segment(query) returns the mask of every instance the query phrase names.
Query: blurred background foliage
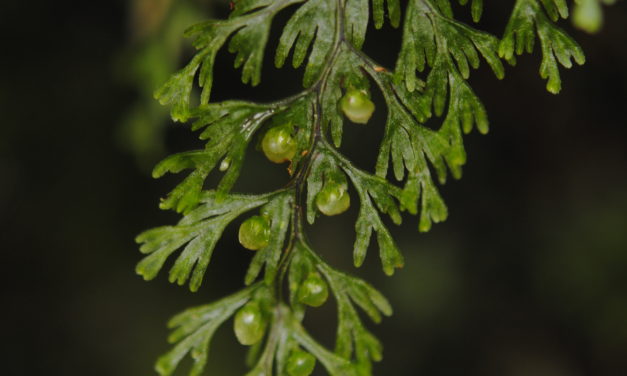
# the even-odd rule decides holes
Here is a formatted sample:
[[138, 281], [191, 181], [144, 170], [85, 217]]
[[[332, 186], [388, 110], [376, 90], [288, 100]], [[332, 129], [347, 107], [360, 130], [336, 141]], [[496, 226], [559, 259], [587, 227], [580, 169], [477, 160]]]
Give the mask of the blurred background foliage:
[[[203, 288], [195, 295], [160, 278], [147, 284], [132, 272], [140, 256], [132, 238], [145, 228], [174, 222], [178, 216], [157, 210], [157, 202], [180, 177], [151, 180], [149, 167], [165, 154], [199, 145], [185, 126], [170, 123], [165, 110], [152, 99], [152, 90], [189, 56], [189, 41], [181, 38], [183, 28], [211, 14], [223, 17], [229, 9], [226, 1], [165, 0], [44, 2], [35, 3], [7, 0], [0, 3], [0, 36], [4, 51], [0, 60], [0, 238], [2, 254], [4, 345], [2, 375], [150, 375], [155, 358], [167, 349], [165, 321], [184, 308], [216, 299], [239, 288], [251, 254], [236, 243], [237, 223], [230, 227], [218, 246]], [[564, 25], [582, 45], [588, 56], [587, 65], [564, 72], [564, 91], [558, 96], [547, 94], [537, 72], [539, 55], [524, 56], [501, 83], [484, 67], [473, 73], [472, 84], [490, 112], [492, 129], [488, 136], [469, 135], [466, 142], [469, 158], [462, 181], [451, 181], [441, 189], [451, 211], [449, 221], [420, 236], [415, 217], [393, 231], [406, 257], [406, 267], [390, 279], [382, 275], [374, 252], [357, 273], [381, 288], [395, 306], [395, 315], [373, 329], [385, 343], [385, 359], [374, 371], [380, 375], [548, 376], [627, 375], [627, 133], [625, 109], [627, 98], [627, 3], [621, 2], [606, 11], [606, 25], [599, 34], [590, 36]], [[223, 52], [217, 60], [214, 101], [230, 98], [270, 100], [297, 92], [302, 72], [288, 68], [278, 72], [267, 62], [261, 86], [251, 89], [239, 83], [239, 73], [231, 69], [233, 57]], [[323, 218], [310, 230], [312, 243], [333, 263], [351, 270], [354, 210], [339, 218]], [[373, 165], [386, 111], [379, 100], [375, 117], [366, 127], [347, 124], [344, 151], [366, 169]], [[213, 375], [242, 375], [244, 351], [236, 342], [228, 325], [217, 332], [209, 362]], [[252, 147], [238, 191], [264, 191], [281, 185], [288, 179], [283, 166], [271, 166]], [[365, 49], [382, 63], [392, 67], [400, 43], [398, 32], [385, 28], [381, 31], [370, 30]], [[328, 344], [332, 344], [335, 310], [329, 305], [311, 313], [306, 322]], [[513, 1], [489, 2], [480, 27], [500, 35]], [[272, 46], [285, 19], [277, 19]], [[467, 21], [465, 8], [455, 11]]]

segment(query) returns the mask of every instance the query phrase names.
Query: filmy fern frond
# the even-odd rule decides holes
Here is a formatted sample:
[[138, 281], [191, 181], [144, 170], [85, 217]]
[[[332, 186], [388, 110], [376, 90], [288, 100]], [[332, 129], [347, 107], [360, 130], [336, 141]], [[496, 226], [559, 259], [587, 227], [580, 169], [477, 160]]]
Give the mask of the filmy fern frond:
[[163, 376], [171, 375], [185, 356], [189, 354], [194, 362], [189, 375], [194, 376], [201, 375], [207, 362], [210, 342], [215, 332], [234, 312], [248, 301], [257, 286], [252, 286], [211, 304], [189, 309], [175, 316], [169, 321], [168, 325], [173, 331], [168, 338], [168, 342], [176, 345], [167, 353], [158, 359], [155, 368], [158, 373]]
[[160, 162], [153, 170], [153, 177], [158, 178], [169, 172], [176, 173], [186, 169], [195, 170], [161, 202], [161, 209], [174, 209], [179, 212], [187, 213], [197, 205], [203, 184], [207, 176], [221, 160], [225, 162], [222, 166], [225, 173], [218, 187], [218, 192], [222, 194], [228, 192], [235, 182], [239, 174], [245, 155], [245, 150], [253, 135], [259, 128], [276, 110], [272, 107], [237, 101], [230, 101], [221, 103], [202, 106], [193, 112], [196, 120], [192, 125], [192, 130], [206, 129], [200, 133], [200, 138], [208, 141], [204, 149], [180, 153], [171, 156]]
[[[359, 375], [370, 374], [372, 361], [380, 361], [382, 357], [382, 348], [380, 343], [363, 325], [356, 309], [356, 305], [367, 314], [371, 320], [377, 323], [381, 321], [381, 315], [390, 316], [393, 309], [383, 295], [366, 282], [362, 280], [338, 271], [328, 265], [305, 244], [301, 243], [297, 247], [297, 252], [294, 256], [290, 271], [290, 286], [298, 286], [305, 276], [315, 270], [320, 272], [329, 284], [334, 297], [338, 305], [338, 323], [335, 352], [343, 358], [348, 359], [354, 358], [354, 365]], [[295, 290], [291, 296], [294, 299]]]
[[336, 30], [337, 16], [337, 2], [322, 0], [309, 0], [300, 8], [296, 11], [283, 30], [276, 53], [275, 64], [279, 68], [283, 66], [291, 49], [293, 48], [292, 66], [297, 69], [304, 61], [311, 46], [311, 50], [304, 74], [303, 85], [307, 87], [311, 86], [319, 75], [331, 51]]
[[270, 195], [251, 196], [247, 195], [229, 195], [220, 199], [215, 191], [206, 191], [201, 194], [199, 207], [189, 213], [175, 226], [158, 227], [144, 232], [137, 237], [136, 241], [141, 244], [140, 251], [147, 255], [137, 266], [137, 273], [141, 275], [147, 280], [155, 278], [169, 256], [181, 247], [185, 246], [170, 271], [169, 280], [182, 285], [190, 279], [190, 290], [196, 291], [200, 286], [215, 246], [226, 226], [243, 213], [266, 203], [270, 199]]
[[[192, 291], [199, 289], [215, 247], [227, 226], [245, 213], [259, 210], [240, 226], [239, 243], [256, 252], [244, 278], [246, 288], [215, 303], [188, 310], [171, 320], [173, 349], [158, 360], [156, 368], [161, 375], [170, 375], [188, 353], [194, 362], [189, 375], [200, 375], [206, 365], [210, 341], [217, 327], [234, 315], [234, 331], [241, 344], [250, 345], [247, 376], [310, 375], [318, 360], [331, 376], [371, 376], [373, 362], [382, 360], [382, 346], [361, 320], [361, 312], [376, 323], [393, 312], [389, 302], [367, 282], [332, 268], [316, 253], [306, 240], [305, 221], [313, 225], [318, 215], [339, 215], [353, 205], [358, 206], [353, 257], [355, 267], [363, 265], [372, 237], [376, 235], [383, 272], [391, 276], [405, 260], [384, 221], [401, 225], [404, 213], [419, 216], [419, 231], [424, 232], [449, 216], [437, 185], [445, 183], [449, 174], [459, 180], [467, 157], [462, 136], [475, 128], [481, 133], [488, 133], [488, 112], [468, 82], [471, 72], [485, 62], [499, 80], [505, 76], [504, 61], [514, 65], [516, 55], [532, 51], [537, 37], [543, 54], [540, 75], [548, 80], [547, 89], [555, 94], [562, 88], [558, 64], [567, 68], [585, 62], [582, 50], [555, 22], [570, 15], [565, 0], [517, 0], [502, 39], [456, 20], [451, 0], [409, 0], [403, 12], [400, 0], [236, 0], [228, 19], [207, 21], [188, 29], [198, 53], [155, 93], [161, 103], [170, 105], [172, 119], [183, 122], [193, 119], [191, 127], [206, 144], [204, 148], [172, 155], [155, 166], [154, 177], [190, 170], [190, 174], [161, 201], [161, 208], [184, 213], [178, 224], [151, 229], [136, 237], [145, 256], [136, 271], [146, 279], [154, 279], [169, 257], [182, 248], [170, 270], [169, 281], [189, 285]], [[276, 14], [289, 7], [292, 12], [279, 37], [274, 63], [278, 68], [286, 64], [290, 54], [293, 68], [303, 66], [303, 92], [267, 105], [237, 100], [210, 103], [215, 55], [227, 44], [244, 83], [259, 84], [271, 27]], [[339, 151], [345, 126], [368, 123], [376, 106], [369, 98], [374, 90], [381, 92], [388, 115], [384, 124], [369, 124], [384, 129], [373, 171], [361, 169]], [[249, 143], [257, 136], [267, 159], [277, 163], [289, 161], [288, 180], [280, 190], [260, 195], [230, 193], [241, 172]], [[381, 66], [362, 51], [371, 21], [378, 30], [387, 21], [393, 27], [402, 27], [401, 47], [393, 71]], [[309, 307], [322, 305], [330, 294], [336, 300], [338, 315], [335, 349], [331, 350], [318, 343], [302, 324]], [[577, 0], [575, 24], [593, 30], [600, 22], [595, 14], [600, 0]], [[458, 0], [459, 5], [469, 5], [473, 21], [478, 23], [483, 13], [483, 0]], [[205, 180], [217, 168], [223, 175], [215, 190], [204, 190]], [[196, 79], [202, 89], [197, 106], [190, 99]], [[354, 190], [358, 199], [349, 199]]]
[[263, 57], [273, 17], [284, 8], [305, 0], [280, 0], [276, 1], [257, 0], [253, 1], [241, 1], [230, 18], [222, 21], [209, 21], [193, 26], [186, 31], [187, 37], [196, 37], [194, 45], [199, 51], [185, 68], [178, 72], [155, 93], [155, 97], [163, 104], [171, 105], [172, 120], [184, 122], [190, 118], [190, 97], [195, 76], [200, 69], [198, 80], [199, 85], [203, 88], [199, 104], [207, 104], [210, 97], [213, 81], [213, 68], [216, 56], [230, 36], [234, 34], [229, 45], [229, 51], [236, 54], [235, 67], [242, 67], [242, 79], [244, 83], [250, 83], [254, 86], [260, 82]]
[[508, 59], [513, 59], [515, 54], [520, 55], [524, 52], [531, 53], [535, 44], [536, 34], [540, 42], [542, 53], [542, 61], [540, 69], [541, 78], [547, 79], [547, 91], [556, 94], [561, 90], [561, 81], [558, 63], [566, 68], [572, 67], [572, 59], [581, 66], [585, 61], [585, 56], [580, 46], [562, 30], [552, 22], [557, 20], [558, 16], [567, 17], [568, 12], [563, 0], [542, 0], [546, 14], [537, 0], [517, 0], [514, 10], [505, 31], [504, 36], [499, 46], [499, 56]]

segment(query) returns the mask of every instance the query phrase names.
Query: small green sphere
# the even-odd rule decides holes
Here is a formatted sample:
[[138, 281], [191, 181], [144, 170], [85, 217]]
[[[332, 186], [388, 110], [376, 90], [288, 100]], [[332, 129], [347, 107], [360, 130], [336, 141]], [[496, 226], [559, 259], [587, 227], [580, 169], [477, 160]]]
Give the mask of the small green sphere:
[[253, 301], [248, 303], [236, 313], [234, 321], [234, 330], [237, 340], [243, 345], [252, 345], [260, 341], [263, 337], [266, 325], [262, 315], [262, 313], [258, 303]]
[[327, 183], [324, 187], [316, 196], [316, 204], [318, 209], [324, 214], [328, 216], [338, 215], [346, 211], [350, 205], [350, 197], [345, 185], [336, 183]]
[[375, 105], [374, 104], [367, 95], [365, 91], [361, 90], [352, 89], [347, 91], [340, 101], [340, 106], [346, 117], [350, 119], [353, 123], [365, 124], [369, 121], [375, 109]]
[[278, 126], [267, 131], [262, 140], [262, 149], [267, 158], [271, 161], [277, 163], [282, 163], [286, 161], [292, 160], [296, 153], [297, 149], [296, 141], [292, 135], [289, 127], [285, 126]]
[[314, 369], [316, 364], [316, 360], [313, 355], [301, 350], [297, 350], [292, 352], [287, 361], [286, 369], [289, 376], [310, 376]]
[[241, 245], [250, 250], [258, 250], [264, 248], [268, 245], [270, 238], [270, 225], [269, 220], [265, 217], [257, 215], [249, 218], [240, 225], [238, 237]]
[[572, 17], [573, 22], [575, 26], [589, 33], [595, 33], [599, 31], [603, 22], [603, 11], [599, 2], [595, 1], [582, 1], [579, 3], [576, 2]]
[[302, 303], [314, 307], [318, 307], [325, 303], [329, 295], [327, 283], [317, 274], [310, 274], [305, 280], [300, 287], [298, 293], [298, 300]]

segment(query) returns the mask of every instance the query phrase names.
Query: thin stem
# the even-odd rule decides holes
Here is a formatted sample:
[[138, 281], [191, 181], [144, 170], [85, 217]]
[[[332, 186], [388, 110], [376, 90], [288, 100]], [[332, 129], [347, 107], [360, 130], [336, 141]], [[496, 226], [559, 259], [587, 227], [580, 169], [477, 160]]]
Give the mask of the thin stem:
[[275, 284], [278, 301], [283, 301], [283, 287], [287, 270], [292, 256], [296, 241], [305, 239], [303, 224], [303, 208], [301, 204], [304, 200], [306, 182], [310, 172], [313, 159], [317, 156], [319, 143], [326, 141], [322, 129], [322, 97], [327, 87], [330, 76], [345, 39], [344, 32], [344, 0], [337, 0], [336, 15], [336, 27], [333, 47], [330, 55], [317, 82], [309, 89], [304, 91], [301, 95], [307, 95], [315, 92], [315, 99], [313, 103], [313, 125], [310, 136], [311, 142], [306, 155], [294, 177], [286, 186], [294, 190], [293, 213], [291, 221], [292, 225], [288, 245], [279, 262], [279, 272]]

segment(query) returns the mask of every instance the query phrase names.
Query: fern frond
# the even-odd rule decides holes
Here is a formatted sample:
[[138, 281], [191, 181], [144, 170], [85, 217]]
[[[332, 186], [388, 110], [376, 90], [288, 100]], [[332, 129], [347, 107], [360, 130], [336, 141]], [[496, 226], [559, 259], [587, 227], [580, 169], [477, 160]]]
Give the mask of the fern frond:
[[147, 280], [155, 278], [169, 256], [181, 247], [185, 246], [170, 271], [169, 280], [182, 285], [190, 279], [190, 290], [196, 291], [200, 286], [215, 246], [226, 226], [243, 213], [267, 203], [273, 194], [259, 195], [228, 195], [223, 198], [218, 198], [216, 192], [212, 191], [202, 192], [200, 199], [200, 205], [181, 219], [177, 225], [160, 227], [146, 231], [136, 237], [136, 241], [141, 244], [140, 251], [148, 255], [136, 266], [136, 271]]
[[252, 286], [211, 304], [189, 309], [175, 316], [169, 321], [168, 327], [174, 329], [168, 338], [168, 342], [176, 345], [167, 353], [159, 358], [154, 369], [162, 376], [168, 376], [172, 374], [185, 356], [189, 354], [194, 362], [189, 374], [191, 376], [197, 376], [201, 375], [206, 364], [211, 340], [215, 332], [235, 311], [246, 303], [258, 286]]
[[[376, 323], [393, 312], [385, 297], [365, 281], [332, 268], [306, 242], [305, 223], [314, 224], [318, 214], [339, 215], [351, 205], [349, 194], [357, 193], [353, 260], [355, 267], [363, 265], [372, 237], [376, 235], [383, 272], [391, 276], [405, 261], [385, 222], [387, 217], [400, 226], [403, 212], [418, 216], [418, 231], [425, 232], [448, 217], [448, 210], [436, 185], [445, 183], [449, 174], [459, 180], [466, 158], [463, 136], [475, 128], [482, 134], [488, 133], [488, 112], [468, 82], [471, 72], [485, 62], [499, 80], [505, 75], [504, 60], [514, 65], [516, 55], [532, 51], [537, 37], [542, 49], [541, 77], [548, 79], [547, 90], [556, 93], [562, 88], [558, 64], [567, 68], [585, 62], [582, 50], [555, 22], [570, 15], [565, 0], [517, 0], [502, 40], [455, 19], [451, 0], [408, 0], [403, 17], [400, 0], [237, 0], [228, 19], [210, 21], [191, 27], [186, 34], [195, 37], [196, 55], [155, 94], [162, 103], [171, 105], [172, 119], [179, 121], [193, 120], [191, 128], [207, 143], [203, 149], [177, 153], [160, 162], [152, 173], [156, 177], [191, 169], [191, 173], [164, 198], [160, 207], [184, 213], [178, 224], [151, 229], [136, 237], [145, 256], [136, 269], [146, 279], [154, 278], [171, 255], [182, 249], [170, 271], [170, 281], [189, 285], [193, 292], [199, 288], [215, 247], [226, 226], [248, 211], [259, 208], [259, 215], [245, 221], [256, 226], [250, 243], [240, 236], [242, 244], [256, 252], [244, 276], [244, 290], [211, 305], [186, 311], [172, 320], [171, 326], [177, 327], [170, 339], [176, 346], [158, 361], [157, 372], [169, 376], [188, 353], [194, 361], [190, 375], [199, 375], [205, 367], [210, 341], [217, 327], [246, 304], [269, 321], [252, 341], [235, 334], [243, 344], [250, 345], [247, 376], [287, 375], [291, 357], [306, 351], [310, 369], [316, 358], [331, 376], [371, 376], [373, 362], [382, 360], [382, 345], [361, 320], [360, 311]], [[303, 67], [303, 90], [296, 95], [268, 104], [232, 100], [210, 104], [215, 56], [227, 42], [244, 83], [259, 85], [265, 51], [274, 17], [289, 6], [293, 12], [280, 34], [274, 62], [281, 68], [292, 54], [292, 67]], [[290, 161], [286, 184], [277, 191], [259, 195], [230, 193], [240, 174], [248, 144], [263, 130], [262, 150], [272, 162]], [[367, 124], [376, 106], [368, 98], [374, 89], [383, 95], [387, 116], [385, 123], [367, 125], [382, 127], [383, 135], [372, 171], [359, 168], [338, 150], [344, 135], [345, 117], [355, 123]], [[401, 48], [393, 70], [387, 70], [362, 51], [370, 22], [379, 30], [387, 17], [391, 27], [402, 27]], [[318, 343], [302, 324], [309, 306], [317, 307], [325, 302], [330, 291], [336, 302], [338, 317], [335, 348], [331, 350]], [[596, 15], [600, 0], [576, 0], [575, 23], [592, 32], [599, 23]], [[459, 5], [469, 5], [473, 22], [479, 22], [483, 12], [483, 0], [458, 0]], [[217, 165], [224, 174], [215, 190], [204, 190], [205, 181]], [[198, 106], [192, 106], [190, 98], [196, 77], [202, 90]], [[285, 154], [266, 151], [266, 139], [284, 148]]]
[[556, 26], [550, 19], [557, 20], [558, 16], [566, 17], [568, 13], [562, 1], [542, 0], [547, 13], [543, 10], [537, 0], [517, 0], [513, 12], [498, 50], [499, 56], [509, 60], [514, 58], [514, 53], [520, 56], [523, 52], [532, 53], [536, 36], [540, 40], [542, 55], [542, 62], [540, 68], [540, 76], [548, 80], [546, 87], [549, 92], [556, 94], [561, 91], [561, 80], [559, 72], [558, 62], [565, 68], [572, 68], [572, 59], [579, 65], [585, 64], [585, 56], [580, 46], [561, 29]]
[[[303, 62], [308, 54], [309, 56], [304, 75], [303, 82], [304, 87], [310, 87], [320, 75], [325, 62], [329, 59], [337, 27], [337, 2], [331, 2], [324, 0], [309, 0], [297, 10], [288, 22], [283, 31], [276, 51], [275, 64], [279, 68], [283, 66], [289, 53], [293, 49], [292, 66], [297, 69]], [[311, 53], [307, 53], [311, 44]]]
[[305, 0], [280, 0], [271, 2], [266, 0], [248, 0], [238, 2], [239, 6], [228, 20], [218, 21], [213, 20], [193, 26], [186, 31], [187, 37], [195, 37], [194, 46], [199, 51], [185, 68], [174, 75], [155, 93], [155, 98], [165, 105], [170, 104], [172, 120], [184, 122], [190, 118], [190, 97], [192, 90], [194, 78], [199, 70], [198, 84], [203, 88], [200, 100], [201, 105], [208, 103], [210, 97], [213, 81], [213, 68], [216, 55], [231, 35], [233, 36], [229, 45], [229, 51], [236, 54], [235, 64], [236, 68], [242, 67], [242, 79], [244, 83], [250, 83], [254, 86], [260, 82], [263, 56], [273, 18], [280, 10]]

